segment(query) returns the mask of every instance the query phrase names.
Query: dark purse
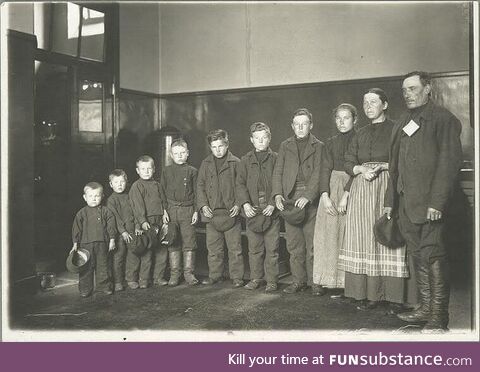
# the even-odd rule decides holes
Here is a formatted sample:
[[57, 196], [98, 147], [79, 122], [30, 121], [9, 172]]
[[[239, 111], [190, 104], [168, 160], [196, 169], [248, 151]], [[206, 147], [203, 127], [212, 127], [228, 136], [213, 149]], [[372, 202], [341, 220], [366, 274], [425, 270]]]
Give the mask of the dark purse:
[[377, 241], [381, 244], [387, 247], [392, 248], [397, 248], [401, 247], [405, 245], [405, 241], [400, 231], [397, 218], [393, 216], [388, 220], [386, 213], [375, 222], [374, 227], [374, 234]]

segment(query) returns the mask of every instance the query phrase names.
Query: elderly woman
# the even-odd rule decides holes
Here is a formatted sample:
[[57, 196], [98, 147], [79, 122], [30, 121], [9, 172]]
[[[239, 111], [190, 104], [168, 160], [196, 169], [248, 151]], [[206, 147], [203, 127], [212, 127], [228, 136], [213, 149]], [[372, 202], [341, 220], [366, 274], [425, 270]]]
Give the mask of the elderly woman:
[[357, 110], [352, 104], [343, 103], [334, 109], [333, 114], [338, 134], [328, 139], [325, 144], [324, 176], [321, 180], [327, 184], [322, 189], [327, 190], [321, 196], [316, 218], [314, 238], [314, 260], [312, 293], [316, 295], [322, 295], [327, 292], [326, 288], [344, 288], [344, 272], [337, 269], [339, 252], [344, 240], [345, 228], [345, 217], [349, 195], [350, 175], [345, 172], [344, 165], [345, 153], [355, 133], [354, 126], [357, 119]]
[[386, 301], [399, 304], [405, 303], [405, 278], [409, 276], [405, 247], [393, 249], [384, 246], [376, 242], [373, 232], [374, 223], [383, 213], [384, 196], [388, 181], [388, 170], [389, 148], [391, 134], [394, 123], [386, 117], [388, 102], [385, 92], [378, 88], [372, 88], [364, 94], [363, 105], [364, 111], [371, 123], [357, 131], [350, 144], [345, 156], [345, 171], [354, 178], [351, 186], [350, 193], [349, 207], [347, 211], [345, 241], [339, 256], [339, 269], [345, 271], [345, 296], [362, 301], [356, 309], [365, 310], [373, 308], [381, 301]]

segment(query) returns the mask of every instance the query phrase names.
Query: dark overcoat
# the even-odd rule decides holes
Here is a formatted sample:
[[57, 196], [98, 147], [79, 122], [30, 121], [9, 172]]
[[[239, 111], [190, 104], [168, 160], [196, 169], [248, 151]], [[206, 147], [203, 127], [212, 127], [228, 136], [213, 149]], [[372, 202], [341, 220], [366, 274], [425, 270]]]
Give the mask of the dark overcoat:
[[[405, 155], [405, 161], [408, 165], [408, 173], [401, 173], [406, 214], [413, 223], [426, 223], [427, 208], [431, 207], [440, 211], [445, 211], [448, 200], [451, 195], [462, 161], [462, 151], [460, 139], [461, 123], [450, 111], [429, 101], [424, 109], [415, 120], [420, 127], [409, 140]], [[389, 159], [389, 169], [390, 177], [385, 199], [385, 207], [396, 207], [398, 199], [399, 157], [400, 143], [402, 136], [406, 136], [402, 129], [410, 120], [410, 113], [405, 113], [393, 128]]]

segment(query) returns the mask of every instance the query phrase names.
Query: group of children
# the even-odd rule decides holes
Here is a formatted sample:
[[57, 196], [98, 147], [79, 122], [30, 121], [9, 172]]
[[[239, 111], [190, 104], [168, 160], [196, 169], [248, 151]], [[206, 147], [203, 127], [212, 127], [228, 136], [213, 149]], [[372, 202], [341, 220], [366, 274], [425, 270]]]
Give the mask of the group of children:
[[[284, 217], [293, 283], [283, 290], [286, 294], [303, 290], [312, 283], [314, 226], [319, 195], [324, 191], [322, 181], [323, 143], [310, 133], [313, 126], [312, 115], [307, 109], [299, 109], [294, 113], [291, 126], [295, 135], [281, 143], [278, 154], [270, 149], [271, 131], [265, 123], [257, 122], [250, 126], [250, 140], [254, 148], [240, 159], [229, 152], [229, 140], [227, 132], [221, 129], [211, 131], [206, 138], [212, 152], [203, 161], [198, 171], [187, 163], [189, 153], [187, 143], [182, 139], [172, 142], [170, 155], [174, 163], [163, 168], [158, 182], [155, 178], [155, 161], [149, 156], [142, 156], [137, 160], [136, 171], [139, 177], [126, 193], [127, 174], [118, 168], [110, 173], [109, 182], [113, 192], [107, 201], [106, 206], [102, 206], [103, 188], [99, 183], [91, 182], [84, 187], [84, 198], [87, 205], [77, 213], [73, 226], [73, 252], [80, 248], [90, 251], [90, 264], [79, 274], [79, 289], [82, 296], [89, 296], [94, 290], [94, 276], [96, 289], [108, 294], [125, 289], [125, 283], [130, 289], [147, 288], [152, 284], [177, 286], [183, 276], [188, 285], [196, 285], [200, 281], [194, 276], [196, 244], [195, 224], [201, 219], [206, 225], [209, 276], [201, 284], [211, 285], [223, 281], [224, 265], [224, 241], [228, 252], [228, 272], [234, 288], [258, 289], [266, 280], [265, 292], [276, 291], [279, 274], [280, 215], [294, 209], [303, 213], [301, 219]], [[151, 247], [140, 254], [130, 247], [144, 234], [157, 235], [162, 225], [176, 223], [179, 233], [175, 243], [167, 247], [154, 239]], [[241, 214], [246, 220], [250, 274], [250, 281], [245, 285], [241, 238]], [[113, 256], [112, 275], [108, 271], [110, 250]], [[170, 268], [170, 279], [164, 279], [168, 260]], [[110, 275], [115, 283], [112, 288]]]

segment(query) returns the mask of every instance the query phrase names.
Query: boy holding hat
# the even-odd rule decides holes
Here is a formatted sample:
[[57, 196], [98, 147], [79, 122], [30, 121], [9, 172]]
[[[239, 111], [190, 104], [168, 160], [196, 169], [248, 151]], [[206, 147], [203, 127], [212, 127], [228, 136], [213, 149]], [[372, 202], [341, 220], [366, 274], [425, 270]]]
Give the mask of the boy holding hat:
[[250, 140], [255, 148], [242, 157], [238, 167], [236, 185], [239, 204], [243, 207], [247, 222], [246, 231], [248, 240], [250, 272], [250, 280], [244, 288], [251, 290], [257, 289], [260, 285], [264, 276], [264, 270], [267, 283], [265, 291], [270, 292], [276, 291], [279, 272], [278, 254], [280, 233], [280, 222], [278, 216], [274, 216], [275, 204], [272, 193], [272, 185], [271, 181], [274, 167], [278, 155], [270, 149], [271, 132], [269, 127], [264, 123], [258, 122], [250, 125]]
[[[321, 190], [321, 176], [324, 146], [310, 131], [313, 127], [312, 114], [304, 107], [294, 112], [291, 126], [295, 134], [281, 143], [272, 178], [272, 194], [274, 195], [276, 207], [280, 210], [285, 220], [287, 249], [290, 254], [290, 266], [293, 279], [293, 283], [283, 290], [286, 294], [305, 290], [313, 281], [313, 238], [318, 200], [319, 195], [327, 190]], [[302, 216], [301, 222], [298, 218], [298, 214]], [[287, 206], [292, 207], [287, 212]]]
[[101, 205], [103, 194], [103, 186], [96, 182], [90, 182], [85, 185], [83, 197], [87, 205], [81, 209], [76, 215], [73, 223], [72, 232], [73, 247], [70, 252], [71, 255], [80, 248], [86, 250], [90, 253], [90, 262], [88, 262], [84, 269], [79, 272], [79, 292], [82, 297], [87, 297], [92, 294], [94, 287], [94, 280], [96, 289], [102, 291], [108, 295], [112, 294], [110, 279], [108, 273], [108, 252], [115, 250], [115, 239], [116, 233], [115, 218], [112, 212], [107, 208]]
[[182, 272], [182, 252], [183, 254], [183, 274], [186, 282], [190, 285], [195, 285], [199, 282], [194, 275], [195, 264], [196, 238], [195, 225], [198, 219], [198, 214], [195, 204], [195, 198], [197, 178], [198, 173], [197, 169], [188, 164], [187, 161], [189, 154], [187, 143], [180, 138], [172, 143], [170, 153], [173, 163], [163, 169], [160, 181], [161, 189], [163, 194], [164, 208], [163, 222], [166, 224], [170, 222], [173, 228], [173, 223], [178, 224], [179, 230], [179, 235], [174, 243], [168, 247], [171, 273], [170, 279], [167, 285], [174, 286], [179, 284]]
[[239, 159], [228, 150], [229, 142], [227, 132], [221, 129], [217, 129], [210, 132], [206, 137], [212, 153], [203, 160], [199, 170], [197, 184], [197, 207], [208, 220], [206, 227], [206, 236], [208, 255], [209, 277], [201, 283], [209, 286], [222, 280], [224, 265], [224, 248], [223, 241], [225, 240], [227, 245], [229, 262], [229, 272], [235, 289], [243, 286], [244, 267], [241, 242], [241, 224], [238, 216], [240, 209], [235, 192], [235, 180]]
[[133, 212], [130, 201], [129, 195], [125, 191], [128, 180], [125, 171], [121, 169], [114, 169], [109, 176], [109, 183], [113, 191], [107, 200], [107, 207], [112, 211], [115, 216], [117, 229], [119, 233], [116, 242], [116, 250], [113, 257], [113, 276], [115, 284], [115, 291], [120, 291], [124, 290], [124, 279], [126, 279], [129, 289], [136, 289], [139, 287], [138, 280], [139, 275], [142, 282], [148, 282], [151, 268], [151, 259], [148, 259], [147, 255], [152, 253], [146, 253], [144, 249], [140, 250], [136, 246], [144, 243], [140, 237], [143, 233], [139, 225], [135, 225]]
[[[129, 192], [132, 207], [136, 223], [140, 226], [142, 230], [150, 236], [151, 246], [152, 250], [148, 250], [145, 254], [145, 265], [152, 261], [152, 251], [155, 252], [155, 259], [153, 276], [154, 284], [161, 285], [167, 285], [168, 283], [164, 278], [167, 263], [168, 251], [165, 247], [161, 245], [156, 237], [159, 228], [162, 224], [162, 218], [164, 211], [162, 194], [159, 182], [154, 179], [155, 168], [154, 159], [147, 155], [143, 155], [137, 159], [136, 165], [136, 169], [139, 179], [134, 182]], [[139, 287], [143, 289], [148, 287], [150, 283], [150, 274], [146, 277], [140, 278]]]

